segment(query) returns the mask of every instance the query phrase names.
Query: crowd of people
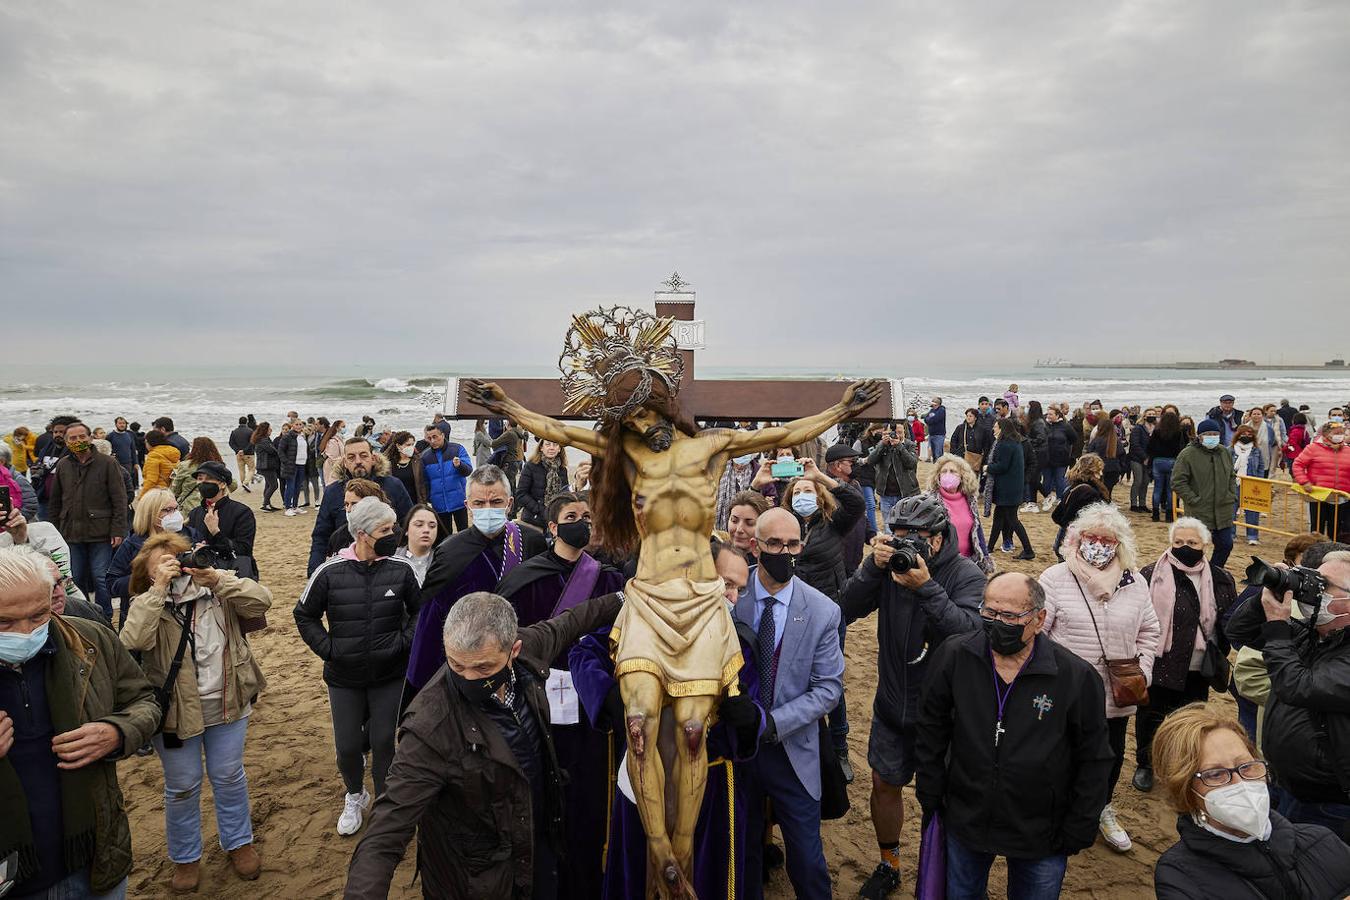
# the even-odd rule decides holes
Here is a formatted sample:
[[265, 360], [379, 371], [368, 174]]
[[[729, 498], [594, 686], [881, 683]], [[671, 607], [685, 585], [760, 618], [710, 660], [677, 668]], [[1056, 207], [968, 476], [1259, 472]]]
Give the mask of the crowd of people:
[[[1177, 842], [1155, 866], [1158, 897], [1342, 897], [1350, 892], [1350, 474], [1343, 406], [1319, 416], [1285, 401], [1240, 408], [1229, 394], [1198, 421], [1171, 404], [1117, 409], [1023, 400], [1017, 385], [952, 417], [938, 396], [900, 422], [846, 423], [835, 438], [725, 460], [711, 551], [745, 664], [710, 722], [705, 803], [691, 834], [698, 897], [761, 897], [768, 873], [781, 864], [798, 897], [835, 896], [821, 831], [843, 814], [855, 774], [847, 740], [863, 696], [846, 697], [844, 649], [850, 624], [876, 615], [876, 647], [856, 648], [877, 670], [866, 752], [877, 860], [859, 896], [880, 899], [941, 866], [946, 897], [985, 897], [994, 858], [1007, 859], [1008, 897], [1058, 897], [1071, 857], [1097, 842], [1121, 854], [1134, 848], [1113, 802], [1119, 791], [1156, 792], [1177, 815]], [[175, 894], [203, 890], [201, 780], [209, 778], [220, 844], [239, 879], [260, 877], [244, 757], [250, 713], [266, 688], [265, 663], [249, 642], [276, 611], [255, 555], [256, 509], [298, 518], [313, 509], [305, 587], [291, 610], [300, 639], [321, 661], [333, 731], [335, 833], [353, 839], [346, 896], [384, 897], [414, 835], [427, 897], [610, 898], [649, 896], [646, 838], [623, 760], [633, 736], [611, 657], [610, 631], [637, 563], [592, 527], [592, 464], [506, 420], [479, 420], [466, 446], [442, 416], [414, 431], [288, 413], [277, 425], [241, 415], [223, 454], [211, 436], [184, 437], [162, 416], [147, 431], [119, 416], [108, 432], [68, 414], [0, 438], [0, 800], [0, 890], [8, 897], [125, 897], [133, 856], [116, 761], [154, 753], [162, 770], [166, 840]], [[1308, 532], [1287, 536], [1280, 586], [1242, 583], [1227, 567], [1240, 527], [1252, 545], [1271, 524], [1238, 506], [1240, 478], [1293, 480], [1308, 502]], [[914, 786], [925, 845], [902, 847], [906, 786]], [[1058, 527], [1052, 547], [1034, 547], [1022, 517], [1045, 515]], [[1135, 530], [1166, 529], [1165, 552], [1144, 558]], [[1121, 788], [1132, 722], [1136, 764]], [[1231, 693], [1237, 716], [1210, 699]]]

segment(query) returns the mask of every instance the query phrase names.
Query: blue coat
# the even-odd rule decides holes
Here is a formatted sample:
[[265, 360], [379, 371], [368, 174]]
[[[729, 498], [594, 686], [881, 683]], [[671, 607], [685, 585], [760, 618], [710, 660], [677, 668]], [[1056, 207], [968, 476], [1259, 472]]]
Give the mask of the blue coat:
[[455, 442], [448, 442], [439, 450], [429, 447], [421, 456], [426, 478], [429, 502], [438, 513], [449, 513], [465, 507], [466, 479], [473, 467], [472, 459], [464, 446]]
[[[821, 793], [819, 733], [817, 721], [836, 706], [843, 692], [842, 679], [844, 660], [838, 637], [841, 612], [836, 602], [793, 576], [775, 683], [771, 714], [778, 737], [801, 784], [813, 799], [820, 800]], [[757, 578], [757, 567], [751, 567], [749, 585], [739, 595], [734, 614], [738, 621], [753, 625], [755, 611], [754, 582]]]
[[928, 429], [929, 435], [934, 437], [939, 436], [945, 436], [946, 432], [946, 410], [944, 405], [941, 405], [931, 410], [923, 416], [923, 421]]

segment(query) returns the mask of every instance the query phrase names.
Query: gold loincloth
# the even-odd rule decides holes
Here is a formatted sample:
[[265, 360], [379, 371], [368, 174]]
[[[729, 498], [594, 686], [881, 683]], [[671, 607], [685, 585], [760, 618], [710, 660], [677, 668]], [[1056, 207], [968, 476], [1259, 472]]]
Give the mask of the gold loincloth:
[[727, 606], [723, 581], [695, 582], [681, 577], [655, 585], [633, 578], [625, 585], [625, 600], [610, 633], [610, 650], [615, 664], [616, 678], [630, 672], [648, 672], [659, 679], [667, 697], [718, 696], [728, 687], [733, 695], [743, 660], [734, 624]]

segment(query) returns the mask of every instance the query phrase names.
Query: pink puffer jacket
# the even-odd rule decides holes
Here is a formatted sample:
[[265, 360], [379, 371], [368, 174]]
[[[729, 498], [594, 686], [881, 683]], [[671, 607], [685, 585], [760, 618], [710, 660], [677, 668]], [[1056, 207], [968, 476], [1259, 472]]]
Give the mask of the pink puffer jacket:
[[1350, 492], [1350, 445], [1333, 446], [1318, 440], [1306, 446], [1293, 463], [1293, 477], [1297, 483]]
[[1136, 572], [1126, 572], [1112, 597], [1106, 602], [1093, 599], [1089, 590], [1086, 601], [1066, 563], [1060, 563], [1044, 571], [1039, 580], [1046, 593], [1047, 616], [1042, 632], [1086, 661], [1094, 665], [1102, 679], [1106, 698], [1106, 717], [1113, 718], [1134, 714], [1136, 707], [1118, 707], [1113, 704], [1105, 667], [1102, 661], [1102, 649], [1086, 604], [1090, 602], [1108, 657], [1114, 659], [1138, 656], [1142, 670], [1151, 683], [1153, 664], [1160, 638], [1160, 627], [1151, 599], [1148, 583]]

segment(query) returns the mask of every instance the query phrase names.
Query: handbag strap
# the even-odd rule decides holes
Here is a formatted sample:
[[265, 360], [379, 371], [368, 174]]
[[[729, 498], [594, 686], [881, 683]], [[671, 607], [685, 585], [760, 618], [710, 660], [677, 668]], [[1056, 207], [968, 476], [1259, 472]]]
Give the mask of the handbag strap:
[[1091, 609], [1091, 605], [1081, 584], [1075, 573], [1070, 573], [1079, 589], [1080, 594], [1083, 598], [1091, 619], [1102, 653], [1102, 662], [1105, 666], [1109, 660], [1104, 645], [1101, 634], [1095, 619], [1095, 615]]

